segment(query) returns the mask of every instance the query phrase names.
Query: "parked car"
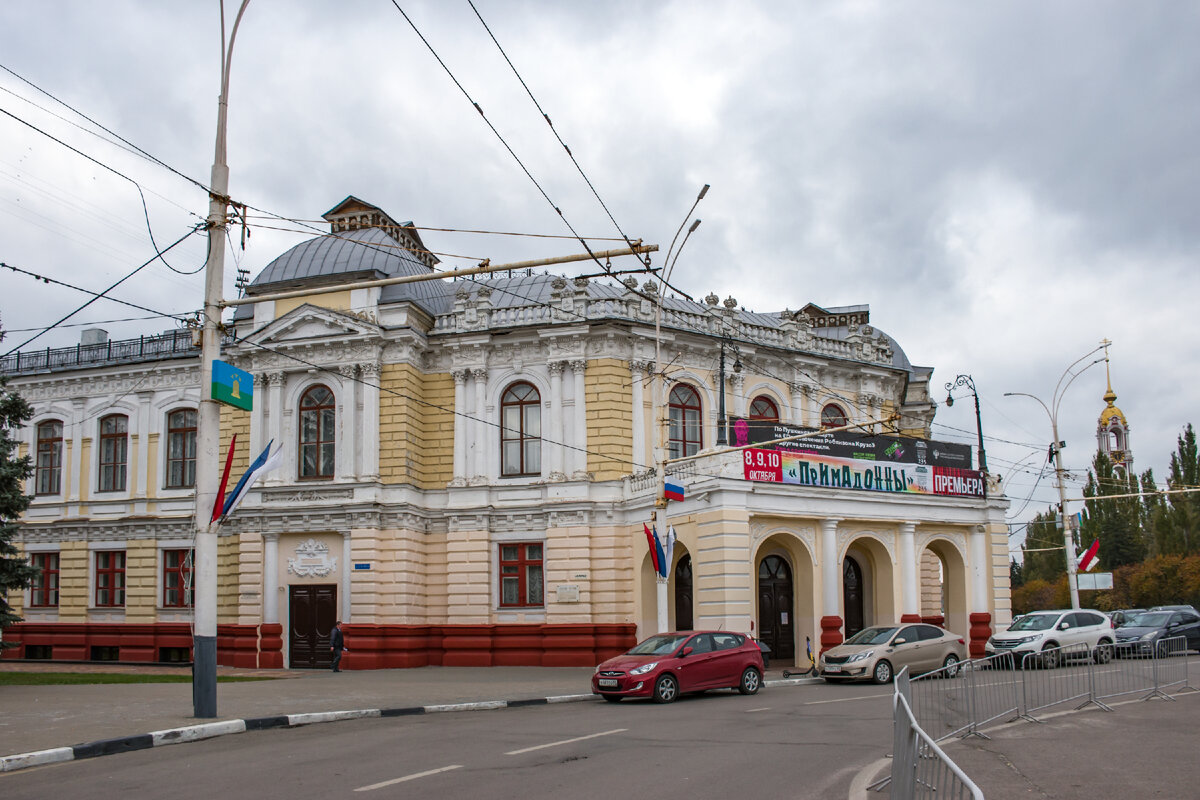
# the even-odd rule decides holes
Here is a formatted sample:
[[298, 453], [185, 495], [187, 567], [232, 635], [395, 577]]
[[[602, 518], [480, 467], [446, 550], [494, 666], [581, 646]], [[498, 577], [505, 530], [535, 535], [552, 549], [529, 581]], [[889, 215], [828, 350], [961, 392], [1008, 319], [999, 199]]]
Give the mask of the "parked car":
[[930, 671], [945, 667], [948, 678], [957, 675], [957, 665], [967, 658], [967, 648], [964, 638], [937, 626], [926, 624], [903, 624], [897, 625], [868, 627], [850, 637], [846, 641], [822, 654], [819, 661], [819, 670], [822, 677], [830, 683], [848, 680], [870, 680], [880, 684], [888, 683], [906, 665], [912, 674]]
[[1160, 641], [1182, 636], [1186, 638], [1186, 649], [1200, 650], [1200, 614], [1192, 610], [1148, 611], [1136, 616], [1115, 632], [1116, 642], [1115, 654], [1119, 657], [1145, 657], [1154, 654]]
[[1039, 661], [1042, 667], [1052, 668], [1057, 666], [1062, 655], [1073, 656], [1076, 650], [1057, 650], [1075, 645], [1080, 654], [1093, 657], [1097, 663], [1106, 663], [1111, 656], [1115, 638], [1113, 621], [1101, 612], [1090, 609], [1037, 611], [1024, 615], [1004, 631], [995, 633], [985, 644], [985, 655], [990, 656], [1000, 653], [1011, 654], [1014, 667], [1021, 667], [1024, 656], [1035, 653], [1043, 654]]
[[762, 685], [763, 657], [758, 644], [753, 638], [741, 634], [721, 631], [659, 633], [650, 637], [623, 654], [607, 660], [597, 667], [592, 679], [592, 692], [611, 702], [617, 702], [626, 697], [650, 698], [659, 703], [672, 703], [680, 694], [719, 688], [735, 688], [745, 695], [755, 695]]
[[1151, 607], [1147, 610], [1156, 612], [1161, 611], [1189, 611], [1195, 613], [1200, 613], [1193, 605], [1180, 604], [1182, 605], [1163, 605]]
[[1112, 621], [1115, 627], [1120, 627], [1128, 623], [1128, 621], [1139, 614], [1143, 613], [1148, 609], [1138, 608], [1133, 609], [1122, 609], [1109, 612], [1108, 615]]

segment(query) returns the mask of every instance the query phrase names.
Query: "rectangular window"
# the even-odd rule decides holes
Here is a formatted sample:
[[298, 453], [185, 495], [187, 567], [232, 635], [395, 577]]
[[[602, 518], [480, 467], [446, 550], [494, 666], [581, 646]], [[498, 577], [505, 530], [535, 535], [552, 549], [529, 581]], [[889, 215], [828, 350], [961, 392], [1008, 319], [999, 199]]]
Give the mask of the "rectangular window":
[[31, 557], [31, 565], [41, 571], [34, 577], [31, 587], [31, 607], [57, 607], [59, 603], [59, 553], [33, 553]]
[[167, 479], [166, 488], [189, 488], [195, 486], [196, 441], [197, 411], [190, 409], [181, 409], [168, 414], [167, 469]]
[[62, 423], [58, 421], [41, 422], [37, 427], [35, 486], [36, 495], [52, 495], [60, 493], [63, 439], [62, 441], [63, 428]]
[[193, 595], [192, 573], [193, 553], [191, 549], [163, 550], [163, 607], [190, 608], [194, 606]]
[[127, 429], [127, 417], [120, 415], [110, 415], [102, 419], [100, 425], [100, 470], [99, 491], [104, 492], [125, 491], [126, 485], [128, 444]]
[[543, 574], [543, 545], [539, 543], [500, 544], [500, 591], [502, 607], [544, 607]]
[[95, 555], [96, 561], [95, 579], [96, 577], [95, 608], [117, 607], [125, 607], [125, 573], [126, 555], [124, 551], [97, 551]]

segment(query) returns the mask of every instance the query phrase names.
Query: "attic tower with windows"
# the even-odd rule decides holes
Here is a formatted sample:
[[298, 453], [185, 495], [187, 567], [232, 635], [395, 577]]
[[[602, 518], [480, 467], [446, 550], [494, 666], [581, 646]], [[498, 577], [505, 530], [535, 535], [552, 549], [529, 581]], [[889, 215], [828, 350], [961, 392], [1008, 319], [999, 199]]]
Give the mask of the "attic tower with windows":
[[1115, 467], [1128, 474], [1132, 467], [1133, 459], [1129, 435], [1130, 429], [1125, 414], [1114, 404], [1117, 397], [1111, 386], [1111, 379], [1106, 358], [1107, 390], [1103, 397], [1106, 404], [1099, 417], [1097, 433], [1098, 447], [1113, 463]]

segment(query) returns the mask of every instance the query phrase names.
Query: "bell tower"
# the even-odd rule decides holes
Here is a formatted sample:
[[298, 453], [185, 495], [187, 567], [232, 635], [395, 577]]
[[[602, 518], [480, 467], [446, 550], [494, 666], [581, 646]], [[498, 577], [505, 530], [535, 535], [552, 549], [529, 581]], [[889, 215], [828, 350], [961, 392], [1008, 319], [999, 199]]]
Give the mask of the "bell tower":
[[1106, 404], [1099, 417], [1097, 432], [1098, 449], [1106, 454], [1115, 466], [1127, 474], [1132, 469], [1133, 459], [1129, 435], [1130, 429], [1125, 414], [1114, 404], [1117, 396], [1112, 387], [1106, 343], [1105, 354], [1107, 390], [1103, 397]]

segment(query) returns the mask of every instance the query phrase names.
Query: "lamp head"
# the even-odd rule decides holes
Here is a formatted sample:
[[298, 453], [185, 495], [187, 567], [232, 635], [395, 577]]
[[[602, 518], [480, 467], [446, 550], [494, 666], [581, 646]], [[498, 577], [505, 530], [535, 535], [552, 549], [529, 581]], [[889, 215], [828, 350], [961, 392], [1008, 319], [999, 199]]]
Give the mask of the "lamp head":
[[948, 394], [945, 403], [947, 407], [952, 407], [954, 402], [953, 396]]

